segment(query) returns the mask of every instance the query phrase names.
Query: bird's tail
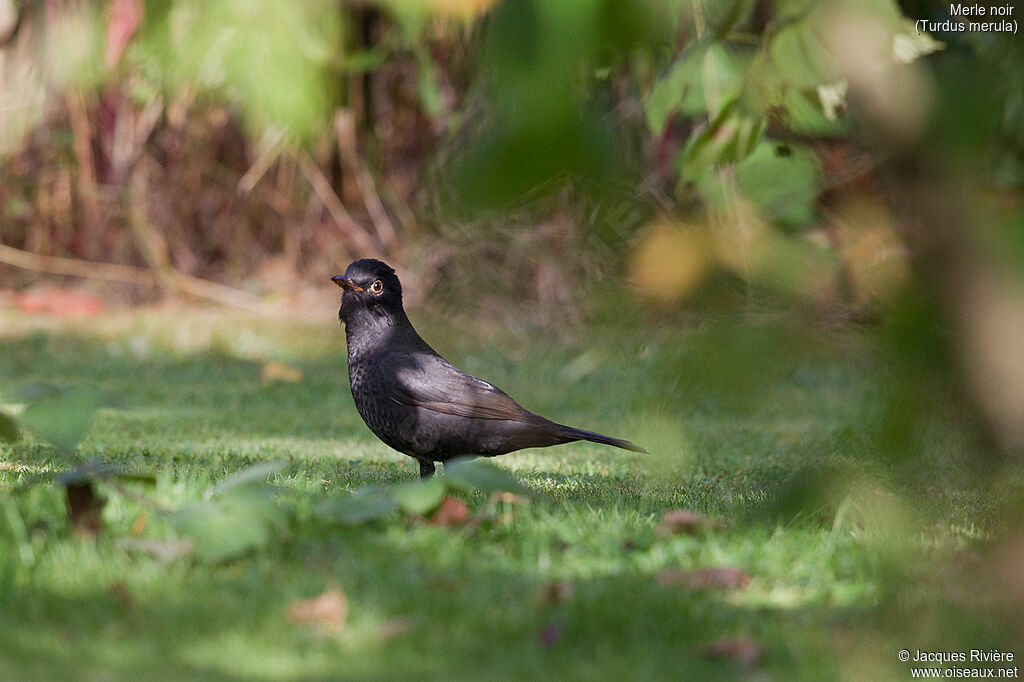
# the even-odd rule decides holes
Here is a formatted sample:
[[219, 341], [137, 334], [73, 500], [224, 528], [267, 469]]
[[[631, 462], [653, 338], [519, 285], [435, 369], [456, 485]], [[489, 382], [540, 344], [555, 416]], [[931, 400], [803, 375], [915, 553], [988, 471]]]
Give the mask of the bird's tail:
[[562, 426], [563, 434], [568, 438], [567, 442], [579, 440], [584, 440], [596, 443], [608, 445], [627, 450], [643, 453], [647, 453], [648, 451], [627, 440], [615, 438], [598, 433], [572, 427]]

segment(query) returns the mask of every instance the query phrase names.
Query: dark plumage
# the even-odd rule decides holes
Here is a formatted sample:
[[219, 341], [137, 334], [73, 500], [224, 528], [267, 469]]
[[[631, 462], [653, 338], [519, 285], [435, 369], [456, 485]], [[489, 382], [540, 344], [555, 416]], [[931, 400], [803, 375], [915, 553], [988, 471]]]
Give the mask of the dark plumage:
[[631, 442], [558, 424], [524, 409], [509, 396], [492, 385], [456, 369], [429, 346], [415, 331], [402, 306], [402, 287], [393, 269], [379, 260], [365, 259], [352, 262], [344, 275], [331, 278], [343, 291], [339, 316], [346, 328], [349, 378], [356, 407], [368, 427], [387, 445], [418, 460], [422, 478], [434, 474], [435, 462], [465, 455], [494, 456], [525, 448], [540, 447], [585, 440], [640, 452], [646, 452]]

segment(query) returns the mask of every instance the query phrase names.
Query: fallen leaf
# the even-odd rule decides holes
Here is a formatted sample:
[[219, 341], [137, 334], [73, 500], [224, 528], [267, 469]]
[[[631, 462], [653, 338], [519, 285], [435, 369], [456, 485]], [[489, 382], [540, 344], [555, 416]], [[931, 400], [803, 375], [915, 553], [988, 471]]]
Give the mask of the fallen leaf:
[[742, 569], [731, 567], [709, 567], [691, 571], [685, 571], [674, 569], [666, 569], [657, 573], [655, 577], [659, 584], [665, 587], [674, 586], [684, 586], [694, 590], [702, 590], [743, 589], [749, 584], [751, 577]]
[[758, 643], [749, 637], [738, 636], [736, 637], [725, 637], [710, 643], [701, 648], [700, 653], [705, 658], [716, 660], [730, 660], [745, 666], [757, 665], [762, 655], [761, 648]]
[[135, 537], [141, 536], [148, 524], [150, 515], [148, 510], [143, 510], [136, 518], [132, 524], [130, 531], [131, 535]]
[[65, 487], [66, 500], [69, 520], [76, 534], [83, 536], [93, 536], [99, 533], [103, 527], [102, 511], [105, 503], [105, 499], [98, 495], [91, 480], [86, 479], [76, 482], [68, 483]]
[[328, 634], [340, 631], [345, 625], [348, 613], [348, 603], [343, 593], [338, 589], [331, 589], [312, 599], [293, 601], [288, 608], [288, 620], [294, 624], [312, 625], [320, 634]]
[[105, 306], [100, 298], [69, 289], [49, 289], [25, 293], [18, 296], [15, 303], [21, 311], [29, 313], [48, 314], [58, 317], [89, 317], [98, 315], [104, 312]]
[[540, 598], [541, 603], [547, 605], [555, 605], [563, 603], [571, 599], [575, 591], [575, 587], [573, 582], [566, 580], [552, 581], [546, 584], [541, 591]]
[[663, 514], [662, 523], [657, 527], [656, 532], [663, 537], [682, 534], [695, 535], [705, 530], [719, 529], [721, 524], [700, 514], [690, 511], [681, 509], [668, 511]]
[[134, 598], [124, 582], [118, 582], [113, 584], [109, 587], [108, 591], [113, 600], [118, 603], [123, 610], [130, 610], [134, 604]]
[[260, 382], [263, 386], [267, 386], [278, 383], [300, 383], [305, 379], [302, 370], [287, 363], [275, 361], [270, 361], [263, 364], [261, 368]]
[[467, 506], [458, 499], [450, 497], [444, 497], [441, 501], [440, 505], [437, 510], [430, 518], [431, 525], [446, 526], [456, 526], [465, 524], [469, 518], [469, 511]]

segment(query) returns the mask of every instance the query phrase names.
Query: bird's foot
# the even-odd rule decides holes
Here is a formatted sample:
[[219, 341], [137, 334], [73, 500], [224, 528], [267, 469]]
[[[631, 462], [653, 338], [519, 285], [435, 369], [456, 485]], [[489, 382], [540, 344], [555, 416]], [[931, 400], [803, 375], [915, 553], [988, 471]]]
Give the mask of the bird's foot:
[[432, 477], [436, 468], [434, 462], [429, 460], [419, 460], [420, 470], [420, 475], [421, 479], [427, 479]]

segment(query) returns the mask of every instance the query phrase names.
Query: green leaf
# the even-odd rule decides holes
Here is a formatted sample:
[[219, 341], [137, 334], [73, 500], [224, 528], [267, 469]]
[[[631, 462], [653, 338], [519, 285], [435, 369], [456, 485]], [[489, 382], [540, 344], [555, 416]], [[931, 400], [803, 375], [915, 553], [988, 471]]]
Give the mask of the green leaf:
[[698, 177], [705, 169], [725, 163], [740, 161], [751, 153], [760, 141], [766, 125], [765, 118], [748, 113], [738, 105], [738, 100], [734, 98], [724, 106], [717, 116], [707, 125], [694, 132], [681, 153], [680, 160], [680, 180], [684, 182]]
[[156, 485], [156, 477], [152, 474], [100, 461], [90, 461], [62, 474], [60, 478], [62, 479], [66, 476], [70, 482], [80, 481], [93, 478], [104, 479], [114, 479], [126, 482], [143, 483], [149, 485]]
[[19, 436], [19, 433], [17, 425], [12, 418], [8, 416], [4, 413], [0, 411], [0, 440], [12, 442], [17, 440]]
[[51, 398], [59, 396], [66, 388], [52, 383], [44, 382], [31, 383], [21, 384], [9, 390], [5, 391], [4, 396], [5, 401], [15, 403], [26, 403], [45, 398]]
[[401, 509], [411, 514], [422, 515], [436, 508], [439, 504], [446, 489], [445, 481], [440, 478], [434, 478], [397, 485], [391, 489], [391, 496]]
[[390, 494], [388, 490], [379, 486], [368, 486], [350, 495], [328, 499], [321, 502], [316, 506], [314, 513], [319, 517], [333, 520], [346, 525], [356, 525], [381, 518], [398, 508], [398, 504]]
[[[692, 109], [695, 99], [691, 94], [700, 90], [700, 67], [708, 44], [700, 42], [690, 44], [671, 65], [664, 76], [655, 83], [648, 94], [644, 107], [646, 120], [649, 128], [655, 135], [661, 135], [671, 115], [678, 110]], [[702, 98], [696, 98], [698, 106], [703, 107]]]
[[203, 561], [218, 562], [236, 557], [246, 552], [265, 547], [276, 535], [275, 530], [281, 519], [281, 511], [268, 496], [269, 490], [239, 490], [216, 501], [203, 503], [182, 509], [174, 515], [173, 523], [179, 534], [192, 538], [195, 542], [195, 551]]
[[743, 195], [758, 205], [766, 219], [794, 225], [808, 224], [814, 219], [814, 204], [819, 193], [818, 166], [815, 156], [811, 151], [798, 145], [784, 146], [764, 140], [750, 156], [735, 166], [735, 179], [738, 188]]
[[338, 68], [338, 72], [343, 74], [364, 73], [374, 71], [384, 66], [386, 62], [384, 55], [377, 51], [373, 50], [363, 50], [346, 53], [342, 62]]
[[265, 483], [268, 477], [284, 468], [286, 463], [282, 461], [260, 463], [244, 468], [226, 477], [220, 482], [209, 489], [206, 495], [207, 499], [239, 487], [259, 483]]
[[744, 85], [744, 75], [750, 70], [750, 60], [741, 56], [721, 43], [716, 42], [710, 46], [703, 56], [701, 66], [700, 93], [694, 93], [694, 99], [699, 98], [699, 112], [714, 118], [741, 93]]
[[115, 402], [115, 398], [109, 393], [95, 387], [87, 386], [52, 387], [46, 391], [38, 390], [40, 386], [34, 386], [32, 395], [45, 396], [33, 399], [20, 415], [20, 422], [39, 437], [52, 443], [68, 453], [72, 453], [89, 430], [94, 413], [98, 408]]
[[[145, 65], [147, 73], [168, 92], [171, 100], [180, 90], [212, 94], [233, 103], [248, 127], [258, 134], [271, 130], [285, 130], [289, 139], [311, 140], [323, 132], [335, 104], [336, 88], [331, 69], [342, 24], [341, 9], [336, 3], [276, 2], [269, 0], [221, 0], [217, 2], [182, 0], [146, 16], [146, 40], [133, 42], [131, 57]], [[252, 34], [261, 36], [258, 42], [251, 41]]]
[[784, 80], [792, 86], [803, 89], [813, 88], [820, 84], [833, 81], [841, 76], [838, 68], [816, 31], [813, 16], [784, 26], [771, 40], [768, 48], [772, 59]]
[[735, 26], [747, 18], [753, 9], [755, 3], [751, 0], [732, 0], [732, 2], [721, 2], [707, 3], [704, 7], [707, 16], [707, 20], [717, 37], [723, 36]]
[[418, 69], [416, 90], [419, 102], [425, 113], [432, 119], [436, 119], [444, 113], [443, 95], [438, 81], [437, 66], [429, 50], [423, 49], [416, 49], [415, 53]]
[[525, 496], [534, 497], [534, 491], [524, 486], [512, 475], [487, 460], [478, 458], [459, 458], [445, 462], [445, 477], [449, 484], [466, 489], [476, 489], [488, 492], [511, 492]]
[[[799, 134], [822, 136], [844, 136], [849, 134], [849, 122], [836, 113], [845, 100], [844, 82], [819, 86], [814, 94], [793, 90], [787, 92], [784, 99], [785, 118], [784, 122], [789, 129]], [[822, 99], [826, 95], [831, 98], [827, 115]]]

